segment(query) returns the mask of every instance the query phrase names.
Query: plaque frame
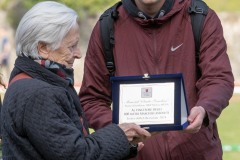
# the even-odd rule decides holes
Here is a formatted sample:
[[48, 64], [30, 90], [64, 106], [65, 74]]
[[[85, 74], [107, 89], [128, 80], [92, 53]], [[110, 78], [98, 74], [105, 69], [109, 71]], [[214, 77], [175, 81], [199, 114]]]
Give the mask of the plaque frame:
[[174, 122], [170, 124], [140, 124], [141, 127], [144, 128], [150, 132], [159, 131], [181, 130], [185, 129], [189, 124], [187, 120], [187, 116], [189, 115], [189, 111], [186, 96], [183, 75], [180, 73], [176, 74], [170, 74], [150, 75], [146, 74], [139, 76], [116, 76], [110, 77], [110, 78], [112, 85], [112, 122], [116, 124], [119, 124], [119, 109], [120, 89], [120, 85], [125, 84], [135, 84], [156, 83], [162, 83], [173, 82], [174, 84]]

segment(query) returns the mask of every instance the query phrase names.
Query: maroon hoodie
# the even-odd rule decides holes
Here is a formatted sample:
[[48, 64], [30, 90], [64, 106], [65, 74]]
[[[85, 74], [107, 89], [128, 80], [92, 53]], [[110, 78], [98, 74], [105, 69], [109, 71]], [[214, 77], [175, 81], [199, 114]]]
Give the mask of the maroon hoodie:
[[[198, 133], [192, 134], [175, 131], [164, 132], [152, 137], [144, 142], [145, 146], [139, 153], [137, 159], [162, 160], [166, 160], [170, 159], [177, 160], [217, 160], [222, 159], [222, 153], [221, 142], [217, 131], [216, 120], [227, 105], [232, 95], [234, 86], [234, 80], [228, 56], [226, 52], [227, 47], [223, 35], [223, 31], [220, 20], [214, 11], [210, 9], [204, 23], [201, 42], [199, 63], [196, 65], [194, 40], [190, 17], [187, 11], [192, 0], [175, 0], [173, 5], [164, 16], [159, 16], [155, 18], [150, 18], [144, 13], [138, 10], [131, 0], [122, 0], [123, 6], [119, 6], [119, 18], [115, 23], [115, 36], [114, 59], [116, 67], [115, 76], [142, 75], [145, 73], [154, 74], [182, 73], [184, 77], [187, 98], [189, 110], [195, 106], [202, 106], [206, 111], [208, 118]], [[111, 84], [109, 80], [109, 73], [106, 67], [103, 50], [100, 38], [100, 27], [98, 22], [94, 28], [89, 44], [85, 60], [83, 83], [80, 92], [80, 99], [91, 127], [98, 129], [110, 123], [112, 119], [111, 104]], [[197, 66], [202, 71], [199, 80], [196, 70]], [[164, 2], [169, 4], [169, 0]]]

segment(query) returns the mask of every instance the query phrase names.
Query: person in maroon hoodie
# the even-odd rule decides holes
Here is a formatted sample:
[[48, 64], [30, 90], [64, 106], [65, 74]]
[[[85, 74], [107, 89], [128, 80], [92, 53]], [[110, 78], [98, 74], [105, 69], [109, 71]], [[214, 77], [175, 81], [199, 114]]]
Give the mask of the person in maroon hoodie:
[[[195, 47], [190, 15], [187, 11], [191, 3], [191, 0], [122, 0], [122, 4], [118, 9], [119, 17], [114, 24], [114, 31], [115, 43], [113, 51], [115, 67], [115, 76], [129, 76], [142, 75], [145, 73], [152, 75], [182, 73], [185, 81], [186, 96], [190, 113], [188, 117], [189, 125], [183, 132], [179, 131], [167, 131], [159, 133], [144, 141], [145, 146], [139, 153], [136, 159], [141, 160], [222, 160], [222, 152], [221, 141], [218, 134], [216, 119], [219, 117], [222, 111], [228, 104], [233, 93], [234, 83], [234, 79], [227, 51], [227, 46], [223, 35], [223, 31], [221, 23], [216, 13], [210, 7], [204, 22], [201, 37], [201, 44], [200, 49], [199, 62], [196, 62], [195, 53]], [[112, 91], [111, 88], [110, 75], [105, 63], [105, 56], [101, 40], [100, 25], [98, 21], [93, 30], [90, 40], [85, 60], [83, 83], [79, 95], [89, 123], [91, 127], [97, 130], [112, 122], [112, 112], [110, 106], [112, 101], [111, 96]], [[196, 71], [196, 67], [201, 71], [200, 75]]]

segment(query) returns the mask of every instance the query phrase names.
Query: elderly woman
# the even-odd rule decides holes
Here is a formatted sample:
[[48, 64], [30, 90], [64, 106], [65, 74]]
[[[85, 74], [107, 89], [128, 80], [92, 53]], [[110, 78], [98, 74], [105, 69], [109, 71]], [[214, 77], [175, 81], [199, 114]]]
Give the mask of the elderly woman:
[[[122, 124], [118, 125], [112, 124], [89, 135], [87, 123], [84, 116], [77, 93], [74, 89], [73, 68], [74, 59], [80, 59], [79, 42], [79, 28], [77, 14], [71, 9], [62, 4], [55, 2], [45, 2], [39, 3], [27, 12], [21, 20], [16, 32], [16, 46], [17, 58], [15, 62], [15, 66], [11, 74], [10, 85], [7, 89], [3, 103], [2, 111], [3, 153], [3, 159], [40, 160], [46, 159], [47, 160], [94, 160], [101, 159], [111, 160], [124, 159], [134, 154], [132, 152], [136, 152], [137, 147], [133, 147], [128, 143], [136, 136], [149, 136], [150, 134], [145, 130], [134, 124]], [[139, 149], [143, 148], [143, 142], [138, 142]]]

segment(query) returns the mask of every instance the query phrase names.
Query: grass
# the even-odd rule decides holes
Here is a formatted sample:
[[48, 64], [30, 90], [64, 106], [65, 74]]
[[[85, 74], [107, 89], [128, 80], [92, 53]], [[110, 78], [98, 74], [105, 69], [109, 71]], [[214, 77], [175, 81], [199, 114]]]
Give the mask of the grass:
[[[239, 138], [240, 132], [239, 124], [240, 120], [240, 94], [236, 94], [231, 98], [229, 106], [224, 110], [223, 111], [221, 115], [217, 120], [219, 133], [223, 146], [226, 145], [240, 145], [240, 136]], [[239, 150], [237, 151], [224, 151], [223, 158], [223, 160], [239, 160], [240, 155], [240, 151]]]

